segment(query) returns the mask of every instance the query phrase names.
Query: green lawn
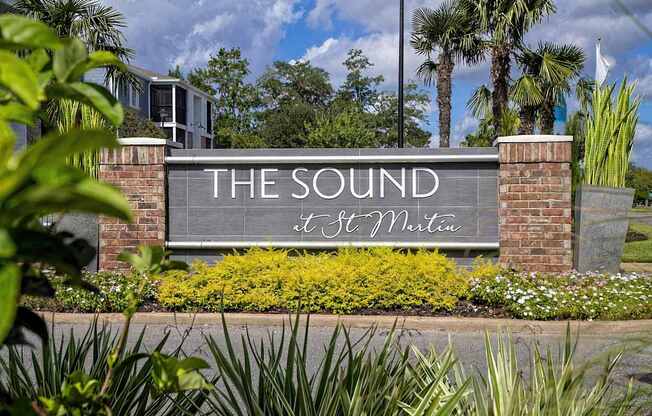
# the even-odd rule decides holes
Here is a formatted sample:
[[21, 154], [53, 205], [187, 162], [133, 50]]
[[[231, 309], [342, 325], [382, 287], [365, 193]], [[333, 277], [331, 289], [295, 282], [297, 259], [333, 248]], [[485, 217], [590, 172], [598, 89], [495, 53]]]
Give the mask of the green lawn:
[[640, 223], [631, 222], [630, 227], [635, 231], [648, 235], [649, 240], [645, 241], [631, 242], [625, 244], [624, 254], [622, 260], [625, 263], [652, 263], [652, 226]]

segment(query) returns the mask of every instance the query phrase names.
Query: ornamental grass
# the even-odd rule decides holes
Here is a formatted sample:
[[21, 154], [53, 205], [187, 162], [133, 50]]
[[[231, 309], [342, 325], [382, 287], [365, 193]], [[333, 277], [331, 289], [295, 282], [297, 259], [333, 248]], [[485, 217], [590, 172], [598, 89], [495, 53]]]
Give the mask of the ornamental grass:
[[632, 95], [636, 84], [628, 84], [626, 78], [622, 83], [615, 102], [612, 98], [615, 85], [611, 85], [604, 87], [596, 86], [593, 95], [592, 105], [593, 109], [587, 121], [585, 145], [584, 174], [584, 183], [590, 185], [621, 188], [625, 186], [625, 178], [628, 171], [638, 119], [639, 98]]

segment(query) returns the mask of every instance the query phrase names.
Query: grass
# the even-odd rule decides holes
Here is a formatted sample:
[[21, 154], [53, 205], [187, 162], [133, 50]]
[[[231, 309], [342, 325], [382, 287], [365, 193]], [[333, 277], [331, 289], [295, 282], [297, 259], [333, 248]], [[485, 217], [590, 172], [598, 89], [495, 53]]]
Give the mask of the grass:
[[652, 207], [636, 207], [638, 208], [634, 208], [630, 211], [633, 213], [652, 214]]
[[627, 263], [652, 263], [652, 225], [649, 225], [640, 223], [632, 222], [630, 226], [632, 230], [645, 234], [650, 238], [645, 241], [631, 242], [625, 244], [624, 252], [622, 262]]

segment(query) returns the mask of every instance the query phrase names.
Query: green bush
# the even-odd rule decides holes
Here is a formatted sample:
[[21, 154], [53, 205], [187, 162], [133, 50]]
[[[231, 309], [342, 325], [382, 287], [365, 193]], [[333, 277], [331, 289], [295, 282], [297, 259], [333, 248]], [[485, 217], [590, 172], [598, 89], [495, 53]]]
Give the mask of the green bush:
[[53, 298], [32, 297], [28, 296], [23, 299], [23, 304], [37, 310], [44, 310], [62, 312], [79, 312], [83, 313], [106, 312], [123, 312], [129, 305], [128, 293], [133, 292], [140, 293], [140, 303], [151, 302], [155, 297], [155, 286], [152, 280], [145, 278], [143, 292], [139, 292], [139, 286], [143, 278], [130, 274], [126, 275], [118, 273], [106, 272], [101, 272], [96, 274], [84, 273], [83, 280], [98, 290], [92, 291], [79, 287], [72, 287], [64, 284], [65, 279], [60, 277], [54, 277], [51, 281], [56, 291]]
[[454, 261], [434, 251], [401, 252], [383, 248], [364, 250], [343, 249], [334, 254], [322, 253], [293, 256], [288, 251], [252, 249], [244, 254], [226, 255], [224, 260], [216, 264], [195, 263], [190, 273], [176, 271], [162, 275], [157, 299], [161, 306], [174, 310], [187, 311], [201, 310], [214, 311], [226, 310], [265, 311], [280, 309], [296, 310], [300, 302], [304, 310], [349, 313], [366, 309], [392, 310], [428, 307], [434, 310], [451, 309], [469, 292], [468, 273], [458, 269]]
[[557, 319], [595, 319], [610, 320], [643, 319], [652, 317], [652, 277], [634, 274], [621, 275], [581, 274], [575, 273], [560, 275], [522, 274], [511, 273], [499, 275], [493, 278], [473, 280], [471, 286], [472, 300], [494, 306], [503, 306], [516, 318], [544, 320]]

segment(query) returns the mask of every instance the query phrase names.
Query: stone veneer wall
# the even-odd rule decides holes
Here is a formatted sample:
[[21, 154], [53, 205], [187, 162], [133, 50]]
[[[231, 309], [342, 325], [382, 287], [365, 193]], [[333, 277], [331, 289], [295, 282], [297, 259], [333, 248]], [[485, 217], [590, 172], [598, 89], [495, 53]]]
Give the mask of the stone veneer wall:
[[122, 250], [133, 250], [139, 245], [164, 245], [166, 236], [166, 172], [165, 167], [166, 141], [157, 139], [122, 139], [123, 147], [116, 149], [106, 149], [101, 152], [99, 178], [119, 188], [130, 203], [133, 215], [133, 222], [129, 224], [113, 218], [99, 217], [99, 270], [125, 270], [129, 266], [116, 260]]
[[524, 271], [551, 272], [562, 272], [571, 270], [573, 266], [572, 257], [571, 165], [572, 153], [572, 137], [562, 136], [516, 136], [497, 139], [500, 158], [499, 187], [500, 261], [503, 265]]

